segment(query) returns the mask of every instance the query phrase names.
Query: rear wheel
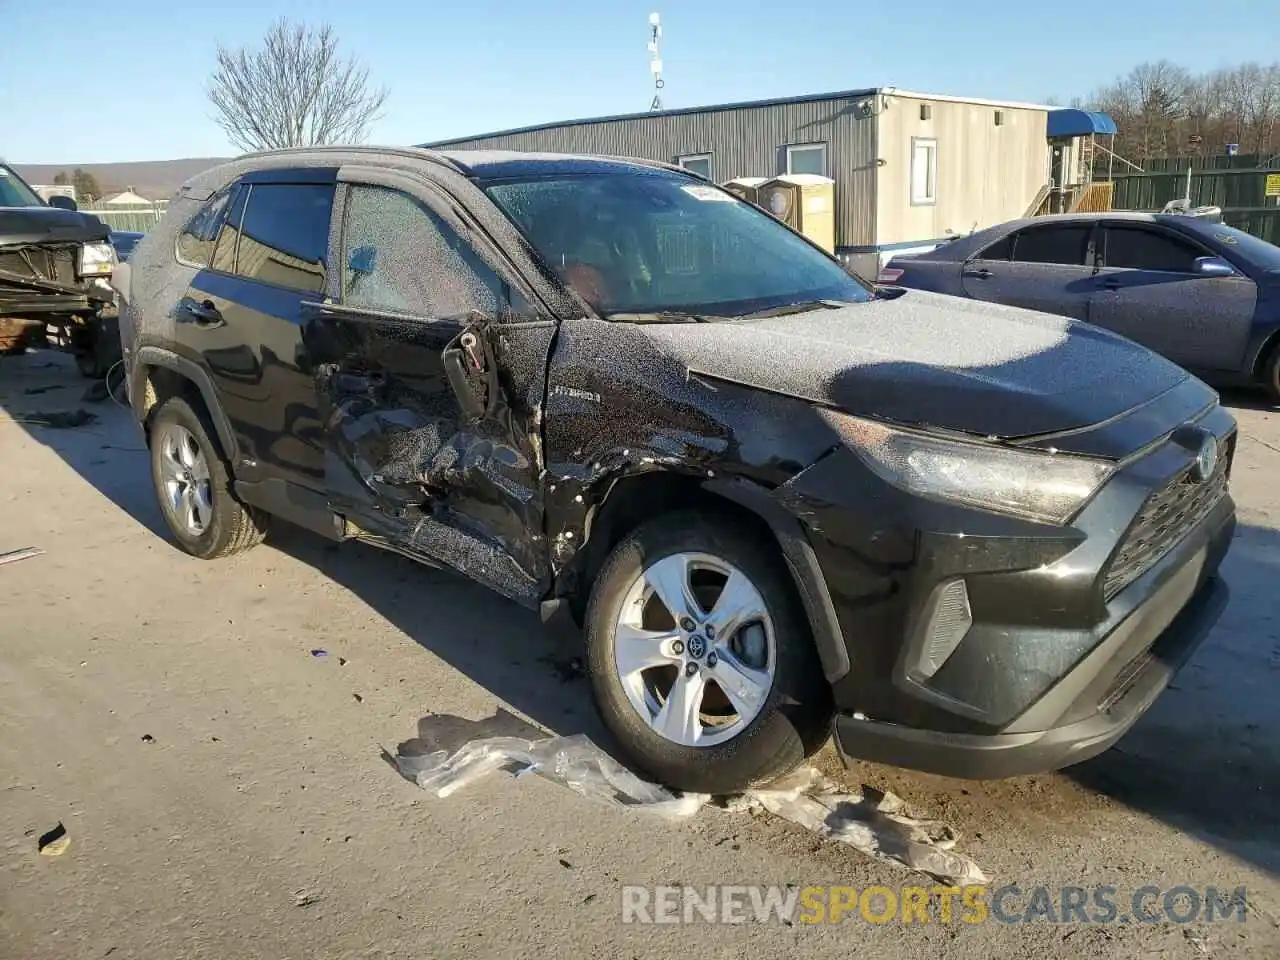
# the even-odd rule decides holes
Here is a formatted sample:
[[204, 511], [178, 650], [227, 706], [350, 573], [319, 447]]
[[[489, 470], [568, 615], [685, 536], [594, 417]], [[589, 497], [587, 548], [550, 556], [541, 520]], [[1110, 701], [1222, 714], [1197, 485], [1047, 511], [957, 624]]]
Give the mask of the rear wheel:
[[726, 519], [684, 512], [662, 516], [641, 526], [614, 549], [595, 582], [586, 618], [589, 670], [602, 718], [637, 767], [669, 786], [686, 791], [732, 793], [785, 774], [826, 741], [832, 714], [830, 689], [822, 675], [810, 633], [780, 558]]
[[149, 432], [150, 454], [153, 482], [167, 524], [182, 548], [190, 554], [205, 559], [214, 559], [243, 551], [261, 542], [266, 532], [266, 515], [238, 501], [233, 494], [230, 468], [212, 438], [213, 432], [202, 411], [197, 411], [183, 397], [171, 397], [154, 413]]

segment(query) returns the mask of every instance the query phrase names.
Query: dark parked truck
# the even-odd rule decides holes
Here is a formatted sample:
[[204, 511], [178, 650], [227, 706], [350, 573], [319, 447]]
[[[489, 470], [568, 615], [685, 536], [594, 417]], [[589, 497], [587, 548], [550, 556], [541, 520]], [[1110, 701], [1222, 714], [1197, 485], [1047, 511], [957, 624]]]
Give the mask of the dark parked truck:
[[[789, 227], [708, 182], [664, 164], [592, 157], [331, 147], [247, 156], [192, 181], [119, 272], [130, 399], [150, 450], [152, 478], [171, 534], [188, 553], [214, 559], [255, 545], [278, 519], [455, 570], [534, 610], [568, 609], [583, 624], [587, 666], [601, 715], [629, 760], [660, 781], [684, 789], [726, 793], [782, 774], [834, 734], [843, 754], [963, 777], [998, 777], [1071, 765], [1110, 746], [1141, 716], [1218, 620], [1227, 592], [1217, 573], [1236, 522], [1228, 484], [1237, 427], [1212, 390], [1177, 366], [1124, 338], [1062, 317], [916, 291], [874, 291]], [[449, 609], [424, 589], [414, 599], [484, 644], [483, 609]]]
[[97, 218], [77, 211], [69, 198], [55, 198], [59, 206], [48, 205], [10, 168], [0, 163], [0, 354], [21, 352], [29, 347], [49, 345], [73, 353], [82, 374], [101, 378], [120, 357], [115, 294], [107, 282], [117, 260], [106, 225]]

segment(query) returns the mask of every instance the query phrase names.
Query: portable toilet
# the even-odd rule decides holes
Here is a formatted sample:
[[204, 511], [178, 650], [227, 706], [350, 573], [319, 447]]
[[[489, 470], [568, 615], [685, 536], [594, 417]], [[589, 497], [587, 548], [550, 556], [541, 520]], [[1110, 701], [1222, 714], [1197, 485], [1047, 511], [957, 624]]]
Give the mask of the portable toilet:
[[829, 252], [835, 253], [835, 237], [834, 179], [814, 174], [787, 174], [769, 180], [757, 187], [758, 205], [792, 227]]

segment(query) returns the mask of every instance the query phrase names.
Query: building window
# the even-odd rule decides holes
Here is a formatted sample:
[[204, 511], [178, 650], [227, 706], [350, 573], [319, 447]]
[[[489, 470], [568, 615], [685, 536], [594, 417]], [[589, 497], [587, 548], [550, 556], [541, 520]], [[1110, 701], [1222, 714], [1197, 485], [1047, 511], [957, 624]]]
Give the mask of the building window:
[[824, 142], [819, 144], [789, 145], [786, 149], [786, 174], [813, 174], [823, 176], [828, 176], [827, 159], [827, 146]]
[[937, 140], [930, 138], [911, 138], [911, 203], [916, 205], [935, 204], [937, 199]]
[[702, 154], [686, 155], [678, 157], [677, 162], [680, 167], [706, 179], [711, 180], [711, 153]]

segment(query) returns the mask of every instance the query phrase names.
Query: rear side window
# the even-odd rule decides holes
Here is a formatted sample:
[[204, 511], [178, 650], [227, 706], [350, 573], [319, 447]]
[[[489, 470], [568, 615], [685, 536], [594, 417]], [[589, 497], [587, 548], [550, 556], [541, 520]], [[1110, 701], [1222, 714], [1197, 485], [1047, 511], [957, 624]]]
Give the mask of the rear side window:
[[236, 259], [236, 274], [278, 286], [315, 293], [323, 291], [325, 284], [325, 262], [334, 190], [333, 184], [255, 184], [250, 187], [240, 229]]
[[457, 317], [474, 310], [491, 315], [510, 308], [510, 294], [507, 286], [452, 227], [412, 196], [391, 188], [354, 186], [347, 206], [343, 235], [342, 303], [373, 310], [437, 318]]
[[1007, 261], [1012, 259], [1013, 247], [1013, 234], [1003, 238], [985, 249], [975, 259], [999, 261]]
[[1105, 228], [1105, 264], [1109, 267], [1183, 273], [1193, 273], [1195, 260], [1204, 254], [1193, 244], [1159, 231], [1136, 227], [1116, 227]]
[[190, 221], [178, 240], [177, 248], [180, 259], [199, 266], [209, 266], [212, 258], [215, 244], [220, 226], [231, 196], [232, 190], [228, 189], [216, 195], [205, 203]]
[[1081, 224], [1027, 229], [1017, 235], [1013, 251], [1013, 259], [1020, 262], [1067, 265], [1085, 265], [1086, 249], [1092, 230], [1092, 224]]

